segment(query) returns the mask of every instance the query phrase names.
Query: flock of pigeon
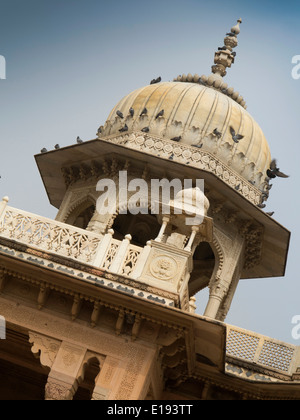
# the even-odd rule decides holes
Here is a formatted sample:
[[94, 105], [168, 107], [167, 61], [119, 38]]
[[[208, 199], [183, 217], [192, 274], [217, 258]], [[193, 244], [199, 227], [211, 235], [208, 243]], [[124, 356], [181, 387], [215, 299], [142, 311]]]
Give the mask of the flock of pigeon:
[[[277, 163], [276, 159], [273, 159], [270, 164], [270, 168], [266, 172], [267, 177], [266, 182], [277, 177], [288, 178], [289, 176], [280, 171], [281, 170], [277, 167]], [[238, 144], [244, 137], [244, 136], [236, 132], [233, 127], [230, 126], [229, 130], [230, 130], [231, 137], [234, 143]], [[216, 127], [211, 134], [215, 135], [219, 139], [221, 138], [222, 134]], [[155, 117], [156, 120], [164, 116], [164, 109], [161, 109]], [[161, 82], [161, 77], [159, 77], [151, 80], [150, 85], [155, 84]], [[129, 128], [126, 122], [123, 127], [118, 132], [127, 132]], [[116, 114], [120, 119], [124, 119], [124, 115], [121, 111], [117, 110]], [[147, 115], [148, 111], [145, 106], [140, 115], [140, 117]], [[179, 142], [182, 138], [180, 135], [175, 137], [171, 138], [172, 141]], [[129, 110], [129, 115], [133, 118], [135, 111], [131, 106]], [[148, 126], [141, 129], [142, 132], [148, 133], [150, 130]], [[193, 147], [201, 148], [204, 144], [192, 144]], [[83, 141], [78, 135], [77, 140], [77, 144], [83, 143]], [[45, 148], [41, 149], [41, 153], [46, 153], [49, 151]], [[257, 206], [260, 208], [264, 208], [266, 205], [261, 203]], [[57, 150], [61, 147], [57, 144], [53, 147]], [[236, 36], [232, 33], [228, 33], [227, 36]], [[268, 215], [272, 216], [275, 212], [269, 212]], [[272, 185], [268, 185], [268, 190], [271, 189]], [[98, 133], [101, 133], [101, 128], [99, 128]], [[172, 161], [173, 156], [169, 157]], [[254, 184], [254, 182], [250, 181], [249, 182]], [[199, 84], [201, 81], [199, 78]]]
[[[155, 117], [155, 119], [158, 119], [164, 115], [164, 109], [162, 109]], [[126, 123], [125, 124], [120, 130], [119, 128], [119, 132], [124, 132], [128, 131], [128, 127]], [[140, 114], [140, 117], [147, 115], [148, 111], [146, 107], [145, 107]], [[123, 119], [124, 117], [123, 113], [121, 111], [117, 110], [116, 113], [119, 118]], [[132, 118], [134, 115], [134, 110], [132, 107], [129, 109], [129, 113]], [[144, 127], [141, 131], [146, 133], [150, 131], [149, 127]], [[175, 137], [174, 139], [171, 140], [175, 140]], [[179, 138], [178, 141], [180, 140]]]
[[[83, 143], [83, 141], [78, 135], [77, 140], [77, 144], [79, 144]], [[45, 148], [44, 148], [42, 149], [41, 150], [42, 155], [43, 153], [47, 153], [49, 151]], [[57, 150], [60, 149], [60, 145], [58, 144], [57, 144], [53, 147]]]

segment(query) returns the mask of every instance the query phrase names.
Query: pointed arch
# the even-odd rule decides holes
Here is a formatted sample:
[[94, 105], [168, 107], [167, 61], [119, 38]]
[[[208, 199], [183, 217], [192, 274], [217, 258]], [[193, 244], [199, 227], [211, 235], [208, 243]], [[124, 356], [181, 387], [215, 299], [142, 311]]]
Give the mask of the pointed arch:
[[81, 197], [69, 207], [67, 212], [64, 217], [64, 223], [65, 223], [84, 229], [86, 229], [95, 212], [96, 208], [96, 199], [90, 193], [89, 195]]

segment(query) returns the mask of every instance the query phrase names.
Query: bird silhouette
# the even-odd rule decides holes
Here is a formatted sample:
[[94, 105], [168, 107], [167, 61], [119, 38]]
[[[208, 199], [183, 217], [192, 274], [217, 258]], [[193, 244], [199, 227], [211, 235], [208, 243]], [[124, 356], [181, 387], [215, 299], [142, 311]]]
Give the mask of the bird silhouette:
[[222, 133], [217, 130], [219, 129], [215, 128], [213, 131], [213, 134], [219, 139], [221, 137]]
[[128, 131], [128, 127], [126, 123], [123, 128], [122, 126], [121, 130], [120, 128], [119, 131], [120, 132], [124, 132]]
[[155, 119], [159, 119], [158, 118], [163, 116], [164, 114], [164, 110], [162, 110], [156, 115]]
[[148, 111], [147, 112], [147, 108], [144, 108], [141, 113], [140, 116], [146, 115]]
[[202, 142], [199, 146], [199, 144], [193, 144], [192, 147], [202, 148], [203, 144]]
[[171, 138], [172, 142], [173, 141], [179, 142], [180, 141], [182, 137], [180, 136], [175, 137]]
[[131, 107], [129, 110], [129, 112], [132, 118], [134, 115], [134, 109]]
[[230, 131], [232, 138], [235, 143], [239, 143], [240, 140], [244, 138], [245, 137], [241, 135], [236, 133], [234, 129], [232, 128], [234, 127], [230, 127]]
[[116, 113], [119, 117], [123, 119], [124, 117], [122, 112], [118, 110], [117, 109]]
[[140, 131], [145, 132], [149, 132], [149, 127], [145, 127]]
[[270, 212], [266, 212], [267, 215], [272, 216], [273, 216], [274, 212], [274, 211]]
[[287, 178], [290, 176], [281, 172], [279, 168], [277, 166], [277, 160], [275, 159], [273, 159], [270, 164], [270, 168], [266, 171], [268, 177], [270, 178], [274, 178], [278, 177]]
[[79, 144], [83, 143], [83, 141], [78, 135], [77, 140], [78, 145]]
[[158, 78], [154, 79], [151, 80], [150, 84], [155, 84], [160, 82], [161, 81], [161, 77], [159, 76]]
[[257, 207], [262, 209], [266, 207], [266, 204], [258, 204]]
[[44, 147], [41, 151], [41, 153], [46, 153], [49, 151], [45, 148]]
[[54, 146], [56, 150], [60, 149], [60, 145], [58, 144], [57, 144]]

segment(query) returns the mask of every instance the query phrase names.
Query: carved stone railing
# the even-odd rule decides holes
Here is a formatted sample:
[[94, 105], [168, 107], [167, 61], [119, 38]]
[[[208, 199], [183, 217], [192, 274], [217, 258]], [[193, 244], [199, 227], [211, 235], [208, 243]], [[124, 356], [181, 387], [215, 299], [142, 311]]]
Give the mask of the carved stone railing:
[[299, 354], [298, 353], [298, 347], [261, 335], [251, 331], [227, 325], [227, 339], [226, 354], [227, 360], [242, 366], [248, 365], [262, 371], [273, 371], [289, 376], [296, 372]]
[[[160, 303], [179, 307], [184, 310], [194, 312], [195, 308], [194, 301], [190, 304], [190, 298], [188, 290], [188, 282], [190, 277], [191, 259], [192, 255], [191, 249], [198, 231], [191, 231], [188, 244], [183, 250], [171, 244], [160, 242], [166, 226], [167, 222], [163, 223], [159, 236], [142, 247], [131, 244], [132, 237], [128, 233], [122, 241], [113, 238], [114, 232], [111, 228], [106, 234], [102, 235], [54, 220], [43, 217], [7, 206], [8, 199], [4, 198], [0, 203], [0, 239], [5, 248], [5, 253], [14, 252], [14, 248], [19, 248], [14, 244], [7, 244], [6, 239], [19, 243], [19, 247], [24, 248], [21, 255], [29, 253], [38, 256], [38, 263], [53, 268], [57, 259], [47, 255], [52, 254], [82, 263], [113, 274], [114, 279], [107, 284], [102, 278], [91, 280], [91, 275], [87, 279], [108, 287], [115, 287]], [[72, 261], [59, 261], [65, 267], [57, 267], [58, 270], [75, 273], [78, 269]], [[84, 278], [85, 269], [76, 275]], [[207, 225], [203, 224], [203, 234], [207, 231]], [[50, 264], [45, 260], [52, 260]], [[72, 271], [67, 266], [71, 266]]]
[[110, 229], [106, 235], [101, 235], [50, 219], [7, 206], [8, 199], [4, 198], [0, 204], [0, 237], [11, 239], [34, 248], [63, 256], [119, 274], [130, 276], [133, 272], [143, 248], [138, 247], [130, 244], [131, 239], [131, 235], [126, 235], [123, 241], [113, 239], [113, 230]]

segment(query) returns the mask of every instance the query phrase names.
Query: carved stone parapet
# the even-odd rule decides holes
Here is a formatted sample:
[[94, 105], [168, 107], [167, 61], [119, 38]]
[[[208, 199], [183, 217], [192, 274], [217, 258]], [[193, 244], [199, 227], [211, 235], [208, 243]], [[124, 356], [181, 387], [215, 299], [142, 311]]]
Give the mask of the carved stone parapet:
[[7, 197], [3, 197], [1, 202], [0, 203], [0, 219], [5, 212], [5, 210], [9, 201], [9, 198]]

